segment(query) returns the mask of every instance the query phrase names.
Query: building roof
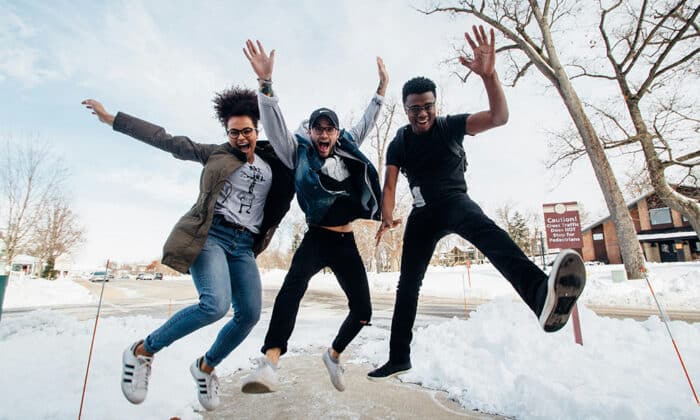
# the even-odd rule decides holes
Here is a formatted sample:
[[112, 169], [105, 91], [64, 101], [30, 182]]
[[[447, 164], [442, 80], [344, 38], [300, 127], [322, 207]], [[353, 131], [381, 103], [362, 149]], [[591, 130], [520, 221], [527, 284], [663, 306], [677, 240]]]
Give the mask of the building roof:
[[[627, 208], [630, 209], [642, 200], [656, 193], [653, 189], [647, 192], [640, 196], [626, 203]], [[608, 215], [590, 224], [581, 230], [583, 232], [590, 230], [595, 227], [609, 220], [612, 216]], [[700, 190], [700, 189], [688, 186], [682, 185], [680, 186], [676, 185], [671, 187], [675, 188], [673, 189], [682, 188], [687, 189], [692, 188], [696, 191]]]
[[639, 234], [637, 236], [639, 241], [652, 241], [666, 239], [689, 239], [696, 238], [699, 236], [692, 230], [688, 231], [682, 231], [666, 233], [661, 233]]

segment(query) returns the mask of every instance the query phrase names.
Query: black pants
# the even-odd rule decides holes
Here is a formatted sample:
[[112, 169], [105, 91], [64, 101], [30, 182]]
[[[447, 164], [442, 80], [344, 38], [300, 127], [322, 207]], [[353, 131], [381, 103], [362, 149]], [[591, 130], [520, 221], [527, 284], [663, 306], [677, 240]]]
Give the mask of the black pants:
[[289, 271], [275, 300], [271, 319], [264, 345], [261, 350], [264, 354], [269, 348], [280, 348], [282, 354], [286, 353], [288, 340], [293, 331], [301, 299], [304, 295], [311, 277], [327, 266], [333, 271], [348, 300], [349, 312], [332, 344], [334, 350], [341, 353], [363, 327], [369, 323], [371, 316], [371, 303], [368, 282], [365, 267], [357, 249], [353, 233], [339, 233], [318, 227], [310, 226], [293, 258]]
[[455, 233], [467, 240], [480, 250], [512, 285], [529, 307], [538, 315], [540, 311], [546, 287], [547, 275], [531, 262], [505, 231], [496, 225], [467, 194], [461, 194], [430, 205], [413, 209], [408, 218], [404, 236], [400, 274], [392, 322], [390, 345], [390, 361], [397, 363], [410, 362], [410, 343], [412, 339], [412, 329], [415, 320], [420, 286], [433, 252], [438, 241], [447, 234]]

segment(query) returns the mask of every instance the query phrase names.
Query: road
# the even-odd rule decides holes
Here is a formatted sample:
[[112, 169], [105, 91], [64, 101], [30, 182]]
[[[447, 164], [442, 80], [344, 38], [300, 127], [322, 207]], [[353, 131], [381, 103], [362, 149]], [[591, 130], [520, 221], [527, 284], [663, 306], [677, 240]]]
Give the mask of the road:
[[[165, 317], [183, 307], [197, 302], [197, 294], [191, 280], [140, 281], [132, 280], [115, 280], [105, 284], [101, 316], [112, 316], [144, 314]], [[467, 316], [485, 301], [468, 298], [465, 312], [465, 301], [461, 298], [447, 298], [427, 296], [421, 296], [418, 311], [420, 315], [450, 318]], [[632, 318], [638, 320], [644, 320], [659, 313], [654, 309], [634, 308], [615, 306], [587, 305], [598, 315], [619, 318]], [[308, 290], [302, 302], [302, 307], [321, 305], [332, 309], [345, 310], [347, 301], [344, 296], [330, 292]], [[380, 317], [392, 312], [395, 297], [393, 292], [373, 292], [372, 301], [374, 312]], [[78, 305], [54, 306], [53, 309], [72, 314], [79, 319], [88, 319], [94, 317], [96, 304]], [[667, 312], [671, 320], [679, 320], [693, 323], [700, 322], [700, 311], [671, 311]], [[264, 288], [263, 293], [263, 310], [272, 308], [277, 288]], [[79, 279], [77, 282], [90, 290], [94, 295], [99, 296], [102, 284]], [[25, 312], [31, 308], [6, 309], [3, 315]]]

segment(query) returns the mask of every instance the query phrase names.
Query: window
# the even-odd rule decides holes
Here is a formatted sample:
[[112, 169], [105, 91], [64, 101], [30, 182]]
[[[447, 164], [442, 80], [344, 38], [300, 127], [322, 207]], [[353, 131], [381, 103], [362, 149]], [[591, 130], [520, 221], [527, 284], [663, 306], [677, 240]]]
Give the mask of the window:
[[669, 209], [670, 208], [667, 207], [663, 208], [649, 209], [649, 213], [651, 225], [655, 225], [672, 224], [671, 214]]

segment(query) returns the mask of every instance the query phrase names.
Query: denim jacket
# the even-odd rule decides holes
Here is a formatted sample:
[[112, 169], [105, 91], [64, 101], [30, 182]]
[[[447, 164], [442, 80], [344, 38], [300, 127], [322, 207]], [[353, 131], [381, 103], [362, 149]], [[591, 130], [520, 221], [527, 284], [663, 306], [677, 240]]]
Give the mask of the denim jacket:
[[[294, 177], [298, 203], [306, 216], [307, 224], [319, 224], [338, 196], [346, 193], [330, 191], [324, 188], [321, 183], [319, 177], [320, 170], [324, 162], [319, 156], [313, 144], [309, 139], [297, 134], [296, 139], [298, 144], [296, 165]], [[377, 171], [366, 156], [361, 152], [350, 134], [343, 129], [335, 146], [335, 153], [344, 158], [354, 160], [361, 163], [363, 180], [359, 200], [361, 205], [357, 218], [380, 220], [381, 212], [380, 213], [381, 191]]]
[[[277, 96], [269, 97], [258, 92], [258, 101], [261, 117], [261, 121], [266, 133], [280, 160], [291, 169], [294, 169], [294, 177], [297, 200], [306, 217], [307, 224], [319, 224], [338, 196], [345, 193], [328, 191], [322, 185], [319, 178], [320, 169], [323, 163], [308, 135], [308, 121], [303, 121], [295, 134], [288, 130], [278, 104], [279, 100]], [[360, 203], [357, 218], [380, 220], [381, 191], [377, 171], [366, 156], [358, 149], [374, 126], [383, 102], [383, 96], [374, 95], [360, 121], [349, 130], [342, 130], [335, 146], [335, 153], [343, 158], [356, 161], [362, 169], [361, 173], [350, 171], [355, 176], [362, 176]]]

